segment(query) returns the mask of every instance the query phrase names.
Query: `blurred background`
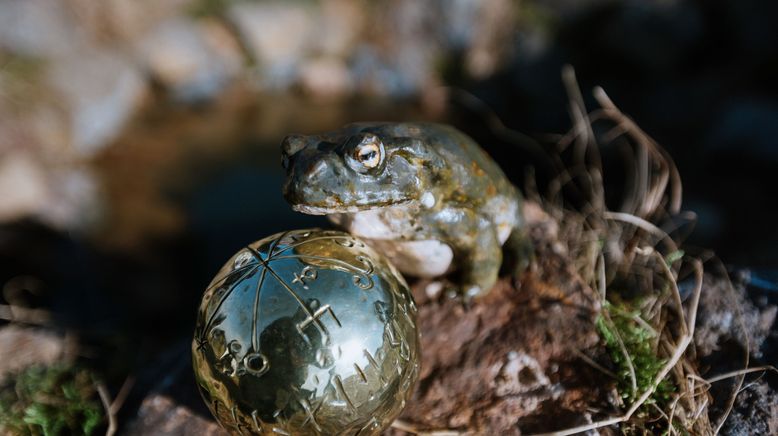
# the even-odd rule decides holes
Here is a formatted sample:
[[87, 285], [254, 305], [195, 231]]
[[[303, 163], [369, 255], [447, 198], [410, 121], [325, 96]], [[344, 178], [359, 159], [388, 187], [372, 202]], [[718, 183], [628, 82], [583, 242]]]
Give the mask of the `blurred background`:
[[[200, 294], [225, 260], [245, 244], [284, 229], [328, 225], [323, 219], [293, 213], [281, 198], [280, 138], [289, 133], [316, 133], [357, 121], [431, 120], [451, 123], [476, 138], [500, 163], [516, 184], [523, 187], [528, 168], [533, 168], [541, 183], [549, 177], [528, 142], [549, 143], [572, 127], [561, 72], [565, 64], [573, 65], [587, 106], [596, 108], [590, 90], [597, 84], [675, 159], [684, 182], [684, 209], [697, 212], [698, 221], [688, 243], [712, 249], [728, 264], [758, 272], [768, 283], [778, 264], [778, 29], [778, 3], [753, 0], [372, 0], [0, 0], [0, 275], [2, 318], [26, 325], [56, 326], [56, 340], [35, 331], [25, 339], [60, 351], [73, 338], [78, 354], [101, 372], [114, 392], [129, 373], [138, 380], [132, 394], [139, 398], [159, 380], [165, 360], [187, 351]], [[618, 155], [606, 160], [605, 184], [618, 187], [624, 172]], [[489, 127], [492, 113], [527, 140], [512, 142]], [[0, 363], [0, 374], [21, 363]]]

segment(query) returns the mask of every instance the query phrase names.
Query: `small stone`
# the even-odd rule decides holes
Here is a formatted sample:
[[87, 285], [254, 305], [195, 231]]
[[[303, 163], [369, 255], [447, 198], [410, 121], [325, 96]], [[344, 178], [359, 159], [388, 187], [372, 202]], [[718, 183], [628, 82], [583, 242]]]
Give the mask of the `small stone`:
[[115, 137], [139, 105], [145, 93], [146, 86], [139, 71], [128, 59], [115, 50], [91, 47], [84, 48], [52, 63], [47, 72], [48, 81], [62, 103], [65, 111], [69, 116], [71, 140], [75, 151], [84, 156], [92, 155]]
[[123, 41], [135, 41], [159, 22], [173, 16], [181, 15], [185, 8], [191, 4], [193, 0], [56, 0], [67, 4], [68, 9], [75, 11], [80, 25], [86, 29], [98, 39], [107, 37]]
[[50, 196], [50, 191], [47, 185], [45, 169], [27, 153], [20, 151], [14, 151], [0, 159], [0, 204], [0, 221], [10, 221], [37, 214], [43, 210]]
[[73, 46], [84, 41], [85, 35], [76, 24], [73, 16], [60, 0], [9, 0], [0, 2], [0, 47], [17, 54], [35, 57], [55, 57], [70, 51]]
[[170, 436], [181, 436], [194, 434], [208, 436], [225, 436], [229, 434], [217, 424], [211, 420], [203, 418], [188, 408], [178, 404], [166, 395], [158, 394], [152, 394], [143, 401], [138, 412], [137, 418], [131, 423], [126, 431], [127, 435], [146, 435], [150, 434]]
[[314, 18], [311, 10], [296, 2], [256, 2], [246, 3], [242, 2], [231, 5], [226, 16], [236, 28], [240, 38], [256, 62], [259, 72], [260, 86], [272, 88], [285, 88], [295, 81], [297, 74], [297, 66], [310, 46], [314, 28]]
[[326, 33], [321, 31], [313, 41], [315, 51], [324, 55], [346, 58], [350, 55], [359, 38], [363, 26], [366, 20], [366, 14], [362, 3], [349, 0], [324, 0], [320, 1], [321, 11], [317, 16], [316, 29], [327, 29]]
[[330, 99], [344, 96], [351, 91], [351, 81], [350, 72], [343, 62], [338, 59], [332, 58], [322, 58], [309, 61], [301, 68], [300, 81], [303, 89], [314, 97], [321, 99]]
[[214, 97], [233, 78], [239, 73], [242, 61], [236, 42], [229, 35], [217, 22], [204, 21], [199, 23], [182, 18], [177, 18], [160, 23], [140, 44], [140, 55], [144, 64], [153, 77], [164, 86], [171, 90], [174, 98], [184, 101], [194, 101]]
[[16, 325], [7, 325], [0, 328], [0, 353], [3, 357], [0, 361], [0, 381], [6, 375], [33, 365], [50, 365], [62, 358], [65, 347], [62, 338], [44, 330], [20, 327]]

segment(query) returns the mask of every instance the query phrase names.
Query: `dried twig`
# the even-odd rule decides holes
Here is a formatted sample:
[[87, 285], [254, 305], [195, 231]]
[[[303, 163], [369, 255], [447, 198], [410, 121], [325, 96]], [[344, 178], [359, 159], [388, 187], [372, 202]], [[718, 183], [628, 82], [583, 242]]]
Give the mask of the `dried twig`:
[[52, 319], [51, 313], [45, 310], [39, 309], [33, 309], [9, 305], [0, 304], [0, 319], [18, 323], [42, 326], [49, 325]]
[[108, 421], [108, 428], [106, 431], [106, 436], [113, 436], [117, 429], [117, 424], [116, 415], [113, 411], [111, 406], [111, 402], [110, 395], [107, 388], [103, 382], [95, 382], [96, 388], [100, 398], [106, 414]]

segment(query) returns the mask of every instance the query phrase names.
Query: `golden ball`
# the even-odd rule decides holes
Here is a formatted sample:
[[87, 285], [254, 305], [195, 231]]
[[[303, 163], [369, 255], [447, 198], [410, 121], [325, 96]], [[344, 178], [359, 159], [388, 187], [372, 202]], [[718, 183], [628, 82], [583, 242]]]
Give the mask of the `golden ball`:
[[204, 293], [198, 313], [192, 351], [195, 376], [203, 398], [219, 423], [230, 432], [243, 434], [378, 434], [396, 418], [404, 407], [418, 376], [420, 359], [415, 303], [403, 278], [387, 260], [361, 241], [346, 233], [313, 229], [279, 233], [251, 244], [234, 255], [218, 273]]

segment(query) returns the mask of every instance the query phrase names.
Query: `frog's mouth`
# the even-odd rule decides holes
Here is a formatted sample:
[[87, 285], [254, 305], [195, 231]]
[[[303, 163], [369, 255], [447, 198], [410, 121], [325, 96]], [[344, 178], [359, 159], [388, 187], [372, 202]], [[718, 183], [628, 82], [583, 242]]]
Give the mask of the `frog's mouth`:
[[316, 206], [304, 204], [293, 204], [291, 206], [294, 211], [310, 215], [324, 215], [356, 213], [362, 211], [387, 207], [405, 205], [412, 203], [415, 200], [409, 199], [405, 200], [400, 200], [378, 204], [353, 205], [325, 206]]

